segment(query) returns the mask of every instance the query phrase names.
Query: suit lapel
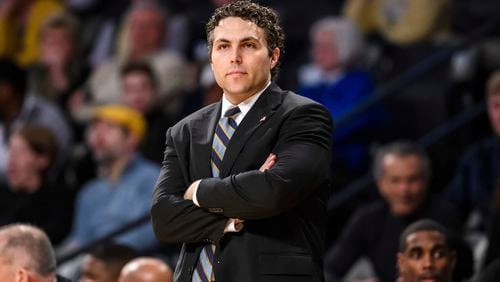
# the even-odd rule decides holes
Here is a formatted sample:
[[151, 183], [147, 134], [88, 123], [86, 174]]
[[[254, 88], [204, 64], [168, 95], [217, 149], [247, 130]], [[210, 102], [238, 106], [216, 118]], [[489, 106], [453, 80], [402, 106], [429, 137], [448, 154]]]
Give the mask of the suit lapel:
[[248, 140], [253, 135], [254, 131], [267, 121], [272, 115], [281, 103], [282, 99], [282, 91], [276, 84], [272, 83], [259, 98], [241, 122], [231, 139], [226, 149], [224, 156], [220, 173], [220, 177], [226, 177], [232, 168], [237, 157]]
[[195, 171], [199, 171], [201, 175], [191, 176], [196, 179], [208, 178], [212, 177], [210, 162], [213, 138], [216, 125], [217, 125], [221, 109], [221, 104], [220, 102], [203, 114], [202, 114], [200, 118], [193, 121], [193, 143], [195, 143], [193, 147], [193, 154], [195, 162], [191, 165], [195, 166]]

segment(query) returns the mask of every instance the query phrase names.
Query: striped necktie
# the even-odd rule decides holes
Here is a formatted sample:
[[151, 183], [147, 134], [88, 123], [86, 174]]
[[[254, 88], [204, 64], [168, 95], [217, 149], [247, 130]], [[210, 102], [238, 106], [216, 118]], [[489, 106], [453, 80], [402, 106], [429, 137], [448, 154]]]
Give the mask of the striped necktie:
[[[237, 106], [226, 111], [222, 118], [220, 119], [215, 131], [212, 147], [211, 164], [212, 173], [213, 177], [218, 177], [222, 166], [222, 162], [226, 148], [231, 138], [237, 127], [237, 124], [233, 117], [241, 112]], [[197, 262], [192, 279], [193, 282], [206, 282], [214, 280], [213, 267], [214, 256], [215, 248], [215, 244], [210, 244], [203, 247]]]

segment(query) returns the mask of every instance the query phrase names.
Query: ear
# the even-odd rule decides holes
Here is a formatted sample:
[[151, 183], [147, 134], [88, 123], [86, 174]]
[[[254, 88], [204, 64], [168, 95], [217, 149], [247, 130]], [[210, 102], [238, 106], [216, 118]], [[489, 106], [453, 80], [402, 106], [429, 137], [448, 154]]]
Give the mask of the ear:
[[29, 282], [30, 279], [29, 274], [27, 270], [23, 268], [19, 268], [16, 272], [15, 282]]
[[456, 265], [456, 262], [457, 256], [455, 251], [453, 251], [452, 253], [451, 251], [450, 258], [452, 269], [454, 269]]
[[271, 57], [271, 69], [273, 69], [278, 63], [280, 55], [280, 50], [279, 48], [275, 48], [272, 52]]
[[383, 177], [381, 177], [375, 180], [376, 184], [377, 188], [378, 186], [378, 191], [381, 197], [382, 196], [384, 199], [385, 197], [386, 192], [385, 187]]
[[130, 132], [129, 131], [126, 141], [130, 147], [132, 147], [138, 149], [141, 143], [141, 139], [136, 135]]
[[400, 274], [403, 269], [404, 267], [404, 260], [405, 262], [404, 254], [400, 252], [398, 252], [397, 255], [397, 263], [396, 267], [398, 270]]

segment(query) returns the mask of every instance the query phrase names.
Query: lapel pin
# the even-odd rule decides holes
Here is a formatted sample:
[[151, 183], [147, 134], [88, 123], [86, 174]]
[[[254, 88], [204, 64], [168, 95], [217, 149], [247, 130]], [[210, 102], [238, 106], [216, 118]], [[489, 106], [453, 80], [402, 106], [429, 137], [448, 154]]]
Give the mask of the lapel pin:
[[260, 120], [260, 122], [262, 122], [266, 120], [266, 116], [263, 116]]

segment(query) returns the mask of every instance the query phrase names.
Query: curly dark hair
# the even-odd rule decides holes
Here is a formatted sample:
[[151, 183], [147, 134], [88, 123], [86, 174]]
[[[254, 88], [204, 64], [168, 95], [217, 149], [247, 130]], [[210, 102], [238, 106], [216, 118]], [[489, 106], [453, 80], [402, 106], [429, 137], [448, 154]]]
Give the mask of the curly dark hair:
[[[213, 31], [220, 21], [229, 17], [238, 17], [253, 23], [264, 30], [266, 37], [267, 45], [269, 56], [271, 56], [275, 48], [279, 48], [282, 55], [284, 52], [284, 44], [285, 36], [282, 28], [280, 25], [278, 15], [276, 11], [272, 9], [252, 2], [248, 0], [242, 0], [224, 5], [216, 9], [206, 26], [206, 31], [208, 44], [209, 58], [212, 52], [213, 38]], [[277, 75], [280, 63], [278, 59], [276, 66], [270, 71], [273, 78]]]

